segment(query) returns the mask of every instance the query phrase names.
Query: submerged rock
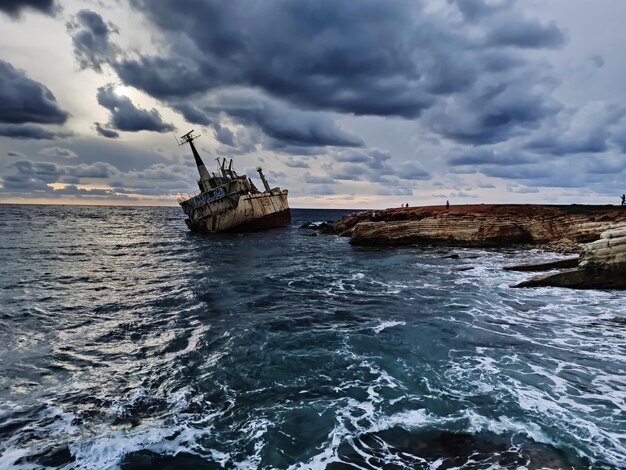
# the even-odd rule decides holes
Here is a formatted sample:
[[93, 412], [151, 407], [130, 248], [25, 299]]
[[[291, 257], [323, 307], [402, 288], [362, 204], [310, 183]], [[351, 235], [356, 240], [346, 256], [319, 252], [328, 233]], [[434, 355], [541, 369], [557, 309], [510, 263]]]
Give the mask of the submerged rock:
[[626, 289], [626, 224], [605, 231], [601, 234], [600, 239], [586, 245], [581, 254], [577, 268], [555, 273], [536, 277], [519, 284], [513, 287], [564, 287], [578, 289]]

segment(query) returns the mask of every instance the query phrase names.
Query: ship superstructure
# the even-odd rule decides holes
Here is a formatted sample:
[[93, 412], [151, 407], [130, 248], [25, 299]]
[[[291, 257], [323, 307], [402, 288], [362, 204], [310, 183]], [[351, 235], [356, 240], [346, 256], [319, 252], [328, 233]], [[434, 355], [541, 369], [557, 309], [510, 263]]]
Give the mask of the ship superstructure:
[[237, 232], [253, 231], [284, 226], [292, 222], [287, 197], [289, 191], [270, 187], [261, 168], [256, 168], [265, 191], [259, 191], [250, 178], [245, 175], [238, 175], [232, 167], [233, 159], [217, 158], [218, 172], [209, 173], [194, 144], [194, 140], [198, 137], [192, 131], [181, 137], [181, 144], [189, 144], [197, 166], [200, 177], [198, 181], [199, 193], [193, 196], [179, 197], [178, 201], [187, 217], [185, 222], [192, 231], [213, 233], [226, 231]]

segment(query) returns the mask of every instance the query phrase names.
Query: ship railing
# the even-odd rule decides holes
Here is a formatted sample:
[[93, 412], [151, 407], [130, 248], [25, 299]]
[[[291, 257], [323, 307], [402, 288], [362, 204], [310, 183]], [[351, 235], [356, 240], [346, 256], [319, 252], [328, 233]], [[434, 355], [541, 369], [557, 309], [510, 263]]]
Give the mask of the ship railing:
[[196, 192], [192, 194], [190, 193], [179, 193], [177, 197], [178, 204], [188, 201], [192, 199], [200, 194], [200, 192]]

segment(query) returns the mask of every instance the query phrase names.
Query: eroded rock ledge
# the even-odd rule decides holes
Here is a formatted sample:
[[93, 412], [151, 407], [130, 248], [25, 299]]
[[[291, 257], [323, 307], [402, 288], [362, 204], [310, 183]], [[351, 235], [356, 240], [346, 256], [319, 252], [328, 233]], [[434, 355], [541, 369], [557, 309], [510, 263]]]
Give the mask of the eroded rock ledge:
[[364, 211], [351, 214], [337, 221], [326, 224], [320, 229], [321, 233], [349, 236], [354, 244], [400, 245], [411, 244], [421, 244], [472, 247], [501, 247], [517, 245], [537, 245], [558, 251], [579, 252], [581, 244], [599, 239], [600, 234], [620, 222], [626, 222], [626, 209], [614, 206], [567, 205], [481, 205], [452, 206], [449, 210], [442, 206], [433, 206]]
[[523, 282], [513, 287], [564, 287], [578, 289], [626, 289], [626, 224], [620, 224], [600, 234], [600, 239], [584, 246], [577, 267], [556, 273], [539, 276]]

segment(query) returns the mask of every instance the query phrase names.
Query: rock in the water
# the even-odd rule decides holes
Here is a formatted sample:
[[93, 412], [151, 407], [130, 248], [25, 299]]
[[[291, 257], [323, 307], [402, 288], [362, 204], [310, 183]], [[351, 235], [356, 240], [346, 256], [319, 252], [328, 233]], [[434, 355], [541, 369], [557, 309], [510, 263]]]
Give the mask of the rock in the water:
[[507, 266], [503, 268], [504, 270], [519, 271], [545, 271], [557, 269], [573, 268], [577, 268], [579, 261], [579, 257], [574, 257], [576, 258], [571, 258], [533, 263], [519, 265]]
[[513, 287], [540, 287], [544, 286], [573, 288], [578, 289], [626, 289], [626, 224], [612, 228], [602, 233], [599, 240], [588, 244], [583, 248], [577, 268], [556, 273], [537, 277], [521, 283]]

